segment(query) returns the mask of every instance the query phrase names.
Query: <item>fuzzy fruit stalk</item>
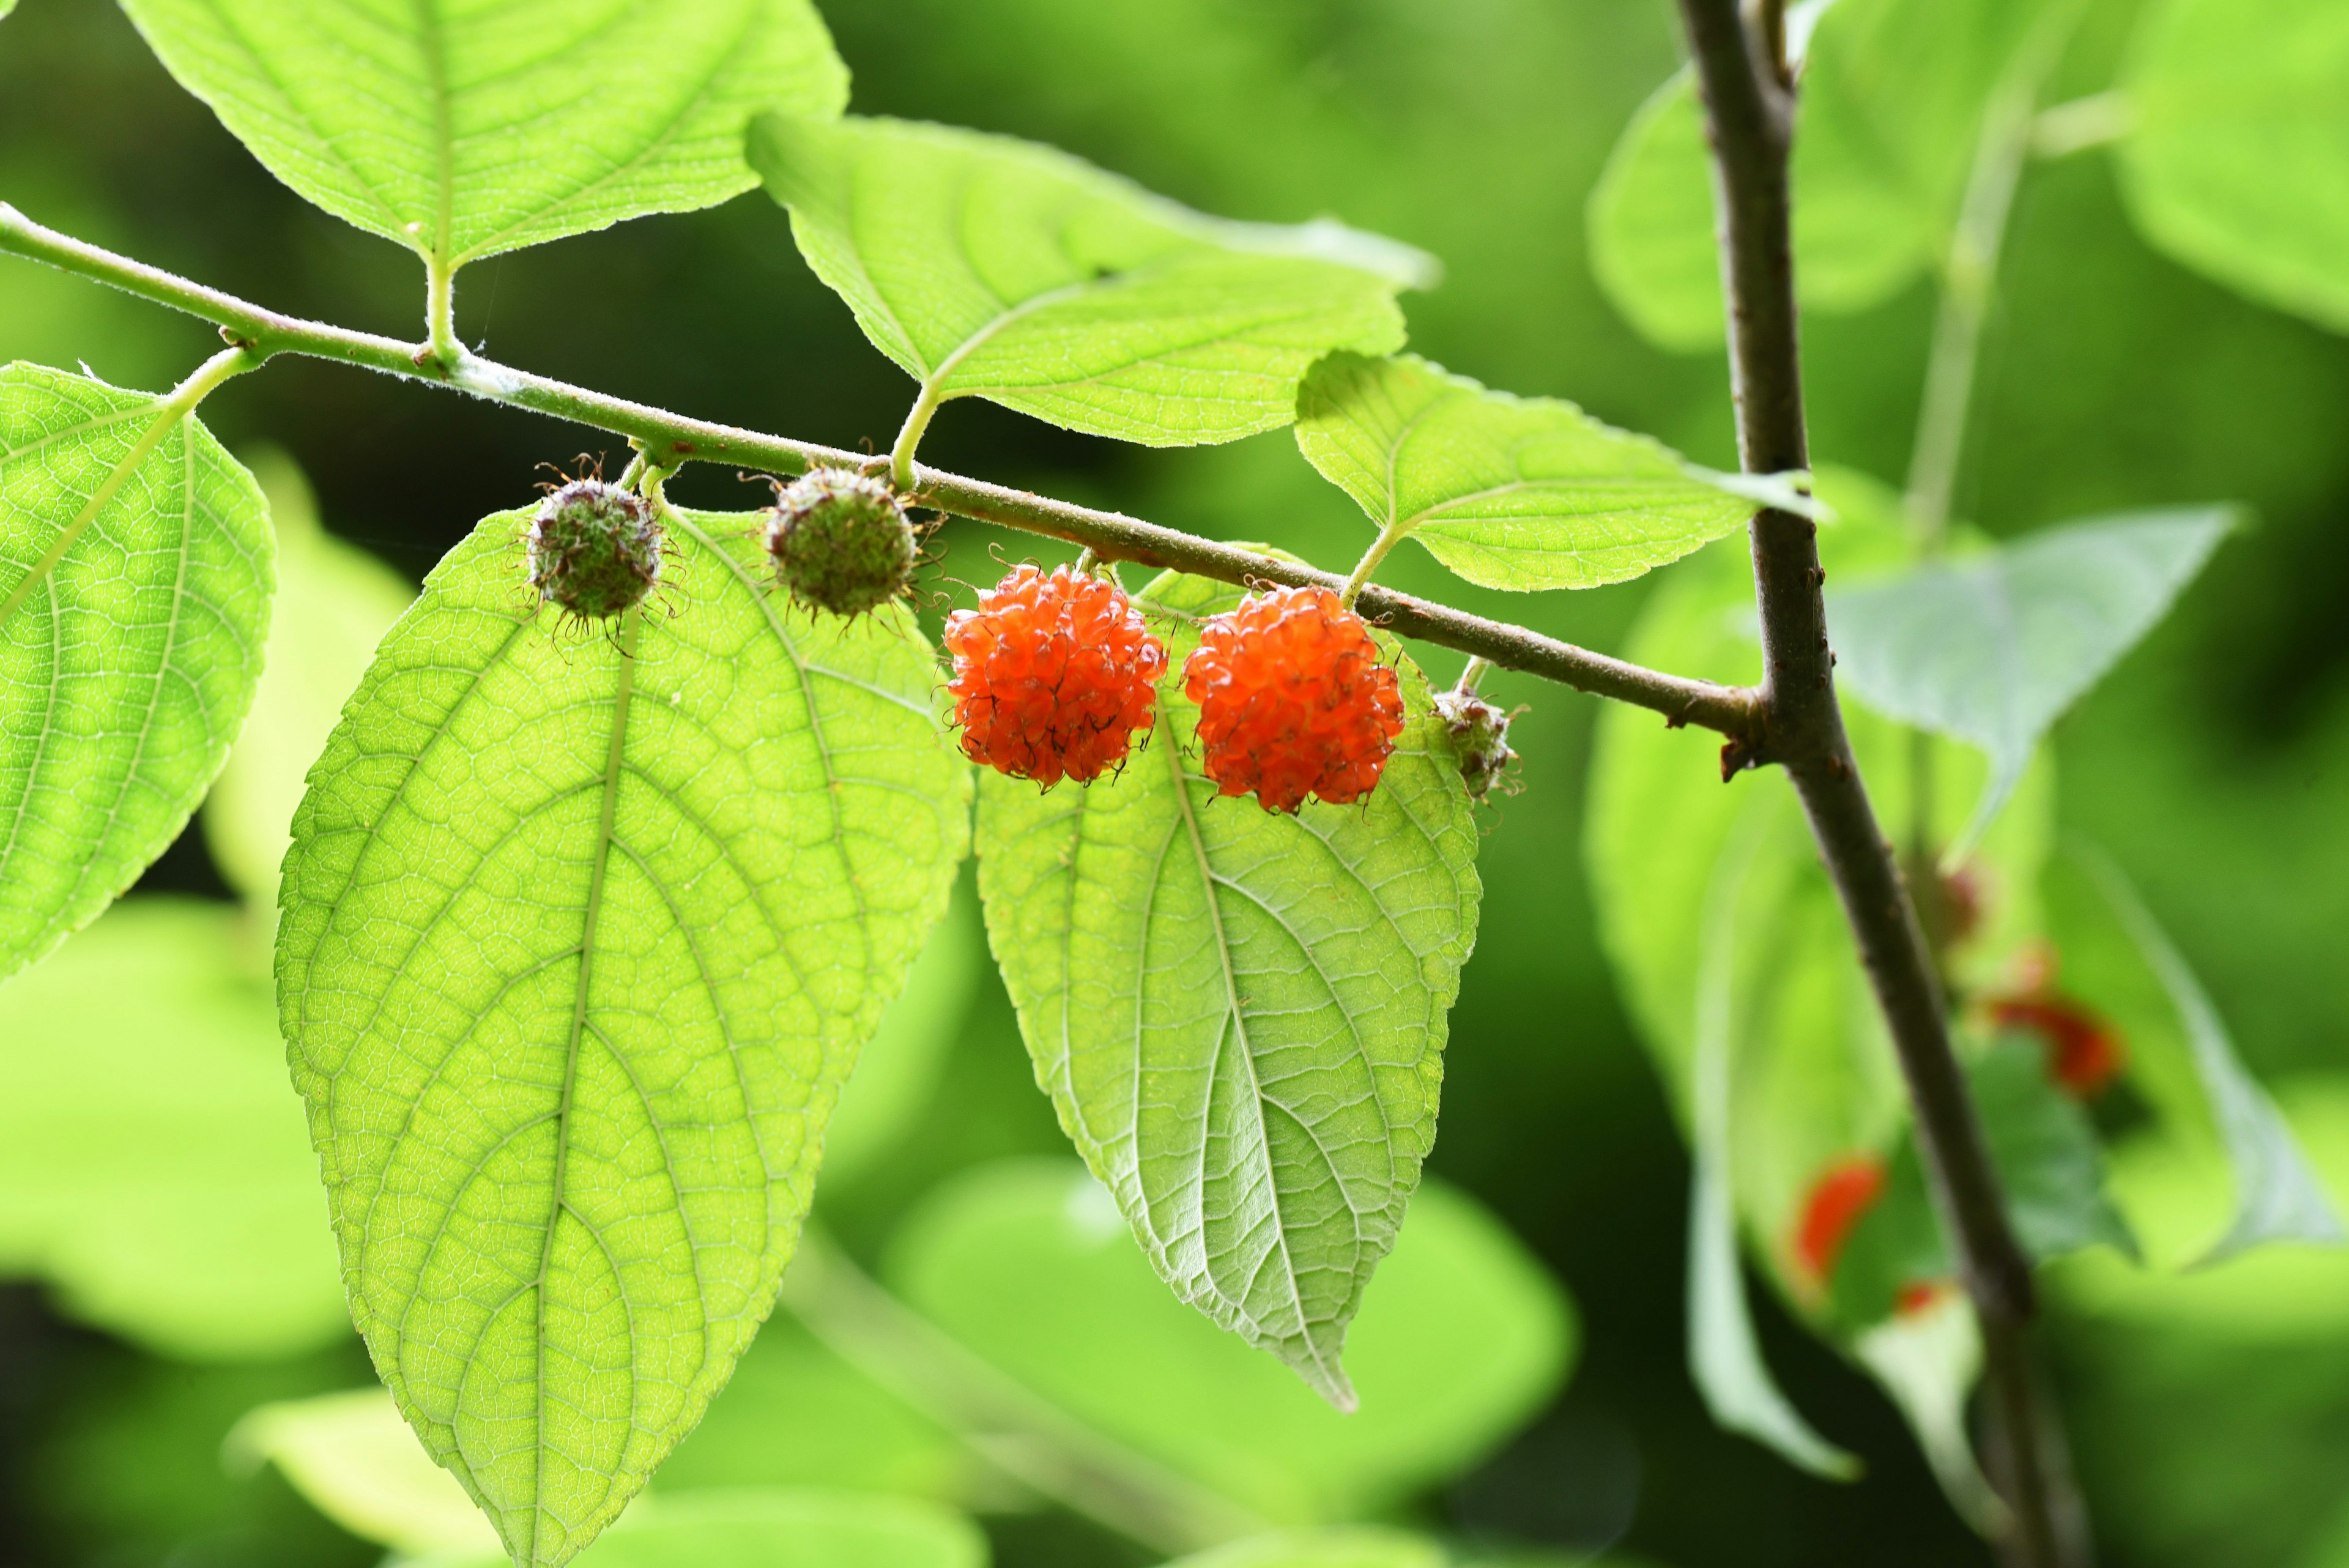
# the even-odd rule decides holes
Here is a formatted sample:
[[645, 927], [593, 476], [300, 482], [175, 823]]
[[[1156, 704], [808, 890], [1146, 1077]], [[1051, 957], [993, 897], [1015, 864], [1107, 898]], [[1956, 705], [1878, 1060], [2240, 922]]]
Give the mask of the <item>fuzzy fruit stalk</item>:
[[1330, 804], [1350, 804], [1374, 789], [1405, 721], [1395, 671], [1383, 664], [1362, 620], [1326, 587], [1283, 587], [1250, 597], [1233, 610], [1208, 619], [1183, 672], [1185, 692], [1199, 708], [1198, 733], [1206, 773], [1226, 796], [1253, 793], [1268, 811], [1295, 812], [1309, 795]]
[[1084, 784], [1123, 763], [1134, 734], [1154, 728], [1155, 684], [1166, 668], [1165, 651], [1117, 584], [1062, 566], [1049, 574], [1023, 563], [981, 596], [977, 609], [957, 611], [946, 623], [944, 641], [953, 659], [953, 715], [966, 755], [1010, 775], [1050, 787], [1064, 777]]

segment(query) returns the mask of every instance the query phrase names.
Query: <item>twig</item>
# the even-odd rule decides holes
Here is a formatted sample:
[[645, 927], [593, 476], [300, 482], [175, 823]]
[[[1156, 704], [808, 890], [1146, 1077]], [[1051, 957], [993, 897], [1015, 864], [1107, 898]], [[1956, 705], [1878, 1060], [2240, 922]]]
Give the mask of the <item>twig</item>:
[[[812, 466], [865, 467], [864, 455], [697, 420], [512, 369], [478, 357], [455, 343], [437, 348], [285, 316], [36, 224], [6, 202], [0, 202], [0, 249], [88, 277], [216, 324], [230, 343], [251, 348], [263, 358], [288, 352], [345, 363], [461, 391], [626, 436], [665, 467], [701, 461], [796, 474]], [[1356, 608], [1389, 631], [1485, 659], [1489, 662], [1662, 713], [1672, 725], [1692, 724], [1723, 732], [1733, 748], [1751, 749], [1755, 712], [1754, 691], [1651, 670], [1533, 632], [1381, 587], [1363, 587]], [[1242, 586], [1260, 581], [1343, 590], [1347, 578], [1120, 514], [1088, 508], [908, 462], [907, 481], [917, 504], [1090, 547], [1101, 559], [1173, 568]]]
[[[1983, 1324], [1988, 1388], [2010, 1439], [2009, 1501], [2018, 1517], [2013, 1548], [2028, 1568], [2057, 1568], [2044, 1469], [2036, 1464], [2034, 1394], [2022, 1332], [2034, 1312], [2030, 1266], [2009, 1225], [1998, 1181], [1951, 1041], [1943, 996], [1915, 912], [1856, 765], [1835, 695], [1814, 524], [1789, 513], [1764, 510], [1750, 529], [1764, 659], [1760, 745], [1739, 762], [1782, 763], [1795, 786], [1881, 1007], [1915, 1107], [1918, 1140], [1939, 1212], [1955, 1239], [1965, 1285]], [[1744, 468], [1766, 473], [1808, 468], [1794, 275], [1789, 174], [1794, 96], [1757, 47], [1734, 0], [1681, 0], [1713, 143], [1724, 291], [1729, 305], [1731, 368]]]

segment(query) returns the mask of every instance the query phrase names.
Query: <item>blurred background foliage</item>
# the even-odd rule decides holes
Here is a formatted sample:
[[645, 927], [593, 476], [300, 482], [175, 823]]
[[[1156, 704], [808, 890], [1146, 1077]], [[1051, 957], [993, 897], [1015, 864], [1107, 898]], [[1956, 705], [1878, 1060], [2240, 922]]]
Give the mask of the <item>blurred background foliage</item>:
[[[1506, 677], [1528, 790], [1489, 815], [1485, 929], [1455, 1013], [1433, 1187], [1364, 1313], [1355, 1353], [1367, 1410], [1349, 1427], [1182, 1310], [1154, 1317], [1066, 1163], [1062, 1143], [965, 909], [945, 930], [867, 1075], [864, 1128], [819, 1199], [838, 1243], [973, 1351], [1227, 1505], [1278, 1524], [1368, 1517], [1446, 1532], [1464, 1560], [1618, 1550], [1673, 1565], [1982, 1562], [1881, 1396], [1763, 1303], [1764, 1351], [1806, 1413], [1869, 1466], [1859, 1487], [1816, 1481], [1710, 1425], [1682, 1368], [1686, 1159], [1597, 948], [1578, 847], [1593, 702]], [[2349, 342], [2207, 283], [2150, 251], [2124, 218], [2109, 159], [2093, 151], [2031, 167], [2022, 188], [1956, 511], [1994, 536], [2123, 506], [2234, 498], [2257, 515], [2154, 637], [2057, 732], [2062, 819], [2109, 846], [2195, 965], [2340, 1194], [2349, 1189]], [[0, 1268], [55, 1282], [0, 1286], [0, 1559], [37, 1565], [336, 1564], [379, 1554], [295, 1495], [259, 1428], [222, 1447], [254, 1407], [365, 1385], [366, 1358], [317, 1297], [316, 1197], [263, 1147], [276, 1043], [262, 1030], [270, 846], [191, 826], [131, 904], [12, 991], [1, 1033], [41, 1062], [0, 1087]], [[1207, 211], [1286, 222], [1329, 213], [1442, 256], [1447, 281], [1407, 301], [1415, 349], [1497, 388], [1557, 396], [1733, 467], [1723, 363], [1646, 347], [1602, 300], [1585, 259], [1584, 202], [1625, 121], [1676, 63], [1672, 14], [1657, 0], [836, 0], [826, 7], [863, 110], [933, 118], [1053, 141]], [[2158, 1282], [2093, 1253], [2060, 1270], [2052, 1345], [2106, 1562], [2349, 1565], [2349, 1265], [2286, 1251]], [[756, 192], [706, 213], [644, 222], [471, 268], [458, 311], [465, 338], [512, 363], [705, 416], [854, 447], [889, 440], [911, 391], [800, 262], [775, 204]], [[0, 29], [0, 193], [38, 220], [286, 310], [414, 336], [414, 262], [311, 209], [275, 183], [160, 68], [105, 0], [26, 0]], [[268, 478], [284, 527], [307, 475], [326, 532], [367, 554], [311, 552], [359, 619], [388, 614], [382, 577], [412, 582], [482, 514], [528, 500], [538, 463], [572, 457], [581, 431], [337, 368], [290, 359], [212, 398], [206, 421]], [[887, 1488], [978, 1506], [1004, 1568], [1124, 1568], [1155, 1556], [1017, 1483], [1017, 1456], [977, 1454], [781, 1316], [662, 1484], [677, 1490], [782, 1480]], [[1223, 448], [1160, 453], [1087, 440], [968, 401], [942, 415], [924, 454], [938, 464], [1341, 564], [1366, 540], [1360, 514], [1276, 433]], [[1868, 313], [1810, 321], [1806, 342], [1816, 456], [1897, 483], [1906, 466], [1932, 309], [1922, 282]], [[203, 327], [27, 264], [0, 260], [0, 353], [164, 388], [212, 347]], [[31, 1135], [39, 1095], [167, 1032], [180, 1044], [143, 1086], [159, 1110], [199, 1103], [227, 1163], [128, 1122]], [[1392, 580], [1602, 649], [1618, 647], [1650, 585], [1522, 599], [1469, 589], [1405, 551]], [[2108, 86], [2137, 0], [2093, 0], [2051, 97]], [[1031, 543], [957, 524], [942, 536], [941, 605]], [[142, 971], [134, 992], [97, 948], [142, 923], [218, 961]], [[244, 1227], [205, 1232], [179, 1188], [199, 1168], [270, 1197]], [[99, 1205], [60, 1173], [107, 1141], [141, 1153]], [[1455, 1360], [1398, 1353], [1383, 1418], [1381, 1334], [1451, 1324]], [[688, 470], [677, 493], [697, 505], [755, 505], [728, 473]], [[256, 1322], [233, 1277], [275, 1271], [280, 1318]], [[283, 772], [250, 763], [239, 789], [264, 795]]]

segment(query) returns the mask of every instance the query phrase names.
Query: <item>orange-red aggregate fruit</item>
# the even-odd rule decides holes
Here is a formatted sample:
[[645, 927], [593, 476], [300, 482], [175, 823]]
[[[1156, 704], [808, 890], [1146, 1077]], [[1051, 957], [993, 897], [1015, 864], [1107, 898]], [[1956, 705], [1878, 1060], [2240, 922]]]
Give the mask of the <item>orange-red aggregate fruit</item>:
[[1378, 650], [1362, 622], [1327, 588], [1279, 588], [1251, 597], [1233, 610], [1210, 618], [1183, 670], [1185, 693], [1201, 709], [1197, 731], [1206, 772], [1226, 796], [1254, 793], [1268, 810], [1294, 812], [1309, 794], [1332, 805], [1353, 802], [1374, 788], [1405, 721], [1395, 671], [1379, 662]]
[[2096, 1097], [2120, 1072], [2125, 1054], [2119, 1034], [2105, 1020], [2080, 1004], [2062, 996], [2020, 994], [1992, 999], [1987, 1008], [1996, 1026], [2036, 1033], [2047, 1047], [2049, 1076], [2064, 1091], [2083, 1102]]
[[953, 714], [966, 755], [1016, 777], [1034, 780], [1048, 788], [1065, 777], [1086, 783], [1124, 761], [1133, 732], [1153, 727], [1154, 687], [1167, 662], [1164, 649], [1116, 584], [1061, 566], [1048, 575], [1024, 563], [979, 597], [977, 609], [957, 611], [946, 621], [944, 642], [953, 657]]
[[1799, 1269], [1815, 1285], [1826, 1283], [1854, 1228], [1884, 1194], [1888, 1178], [1887, 1162], [1874, 1154], [1857, 1154], [1840, 1158], [1826, 1167], [1814, 1180], [1800, 1211], [1793, 1239], [1793, 1253]]

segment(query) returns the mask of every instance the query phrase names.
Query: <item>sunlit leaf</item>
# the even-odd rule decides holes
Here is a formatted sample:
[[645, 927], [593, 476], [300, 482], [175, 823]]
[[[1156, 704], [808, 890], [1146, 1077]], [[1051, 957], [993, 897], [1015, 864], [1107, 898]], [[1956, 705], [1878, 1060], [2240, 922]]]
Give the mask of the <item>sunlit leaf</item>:
[[[987, 1568], [987, 1542], [975, 1524], [960, 1514], [910, 1498], [816, 1490], [749, 1489], [646, 1501], [578, 1559], [584, 1568]], [[492, 1552], [440, 1552], [418, 1561], [414, 1568], [504, 1568], [505, 1557]]]
[[1441, 1542], [1427, 1536], [1376, 1526], [1350, 1526], [1268, 1533], [1244, 1539], [1175, 1560], [1168, 1568], [1444, 1568], [1448, 1559]]
[[[2095, 847], [2076, 841], [2066, 846], [2066, 868], [2084, 879], [2136, 950], [2175, 1017], [2199, 1103], [2172, 1107], [2213, 1130], [2232, 1173], [2234, 1194], [2232, 1215], [2198, 1261], [2208, 1265], [2273, 1240], [2342, 1242], [2345, 1238], [2341, 1220], [2271, 1099], [2242, 1063], [2221, 1017], [2191, 969], [2117, 866]], [[2065, 972], [2075, 984], [2085, 970], [2094, 1000], [2097, 981], [2113, 982], [2092, 969], [2091, 933], [2079, 929], [2079, 916], [2095, 917], [2075, 907], [2078, 952], [2067, 942]], [[2132, 1069], [2164, 1046], [2166, 1033], [2157, 1024], [2127, 1031]]]
[[[762, 1328], [706, 1417], [661, 1469], [653, 1483], [657, 1492], [760, 1485], [816, 1486], [911, 1493], [949, 1502], [974, 1499], [992, 1479], [961, 1438], [844, 1362], [789, 1314], [779, 1313]], [[824, 1181], [832, 1181], [829, 1149]]]
[[1291, 421], [1298, 382], [1316, 358], [1335, 348], [1389, 353], [1403, 341], [1396, 289], [1426, 279], [1432, 264], [1406, 247], [1325, 223], [1286, 228], [1208, 219], [1048, 147], [941, 126], [864, 118], [821, 123], [777, 115], [754, 125], [750, 155], [775, 198], [791, 208], [798, 245], [818, 275], [845, 299], [873, 343], [922, 384], [921, 408], [978, 395], [1068, 428], [1160, 446], [1226, 441]]
[[2332, 0], [2168, 0], [2147, 8], [2122, 78], [2131, 125], [2118, 150], [2130, 211], [2150, 239], [2172, 256], [2262, 302], [2349, 332], [2349, 32]]
[[241, 1466], [273, 1462], [304, 1499], [351, 1533], [409, 1556], [439, 1551], [496, 1552], [498, 1536], [458, 1482], [427, 1453], [385, 1389], [369, 1387], [260, 1406], [240, 1421], [224, 1446], [225, 1456]]
[[160, 1354], [193, 1360], [243, 1359], [292, 1354], [347, 1336], [349, 1326], [298, 1099], [287, 1085], [264, 952], [246, 921], [228, 906], [141, 895], [119, 905], [45, 962], [0, 990], [0, 1272], [48, 1281], [63, 1311]]
[[1300, 449], [1320, 472], [1349, 493], [1378, 527], [1416, 538], [1449, 568], [1480, 586], [1514, 589], [1587, 587], [1636, 576], [1744, 524], [1761, 499], [1807, 513], [1811, 504], [1788, 483], [1715, 473], [1688, 462], [1657, 441], [1603, 425], [1569, 402], [1494, 392], [1413, 356], [1379, 360], [1342, 352], [1318, 364], [1299, 393], [1296, 434]]
[[189, 391], [159, 398], [21, 363], [0, 371], [0, 980], [34, 961], [97, 916], [177, 836], [220, 768], [248, 708], [259, 674], [274, 574], [265, 507], [255, 483], [194, 418]]
[[[2030, 0], [1837, 0], [1820, 12], [1802, 67], [1800, 119], [1793, 153], [1796, 277], [1806, 308], [1839, 314], [1871, 308], [1940, 265], [1956, 221], [1988, 105], [2037, 25], [2061, 16]], [[1724, 327], [1707, 145], [1693, 78], [1684, 70], [1661, 86], [1630, 121], [1591, 195], [1587, 225], [1593, 270], [1611, 301], [1641, 333], [1664, 348], [1692, 351], [1720, 343]]]
[[[1113, 1194], [1163, 1279], [1216, 1322], [1280, 1357], [1334, 1405], [1353, 1404], [1340, 1353], [1364, 1285], [1392, 1239], [1433, 1137], [1448, 1013], [1476, 928], [1478, 832], [1459, 772], [1418, 670], [1391, 640], [1383, 652], [1400, 667], [1410, 721], [1376, 790], [1358, 805], [1306, 805], [1296, 815], [1269, 813], [1195, 773], [1195, 709], [1170, 682], [1149, 745], [1115, 776], [1048, 793], [989, 771], [981, 785], [978, 843], [988, 933], [1038, 1071], [1080, 1153]], [[1196, 619], [1236, 604], [1239, 589], [1168, 573], [1145, 592], [1174, 670], [1197, 640]]]
[[1969, 849], [2012, 792], [2048, 728], [2162, 618], [2235, 523], [2228, 508], [2204, 507], [2123, 514], [2070, 524], [1966, 558], [1921, 566], [1897, 576], [1828, 590], [1828, 611], [1840, 681], [1881, 713], [1976, 746], [1992, 759], [1992, 777], [1951, 853]]
[[251, 712], [202, 809], [206, 843], [225, 880], [250, 901], [274, 908], [278, 874], [309, 768], [322, 752], [345, 703], [365, 673], [382, 637], [415, 596], [406, 582], [374, 557], [329, 535], [320, 527], [308, 483], [288, 457], [273, 451], [255, 457], [255, 473], [268, 502], [277, 544], [278, 592], [274, 605], [263, 671]]
[[980, 976], [985, 947], [975, 899], [959, 895], [912, 969], [904, 992], [890, 1005], [843, 1090], [825, 1135], [824, 1190], [829, 1193], [883, 1164], [899, 1138], [924, 1110], [936, 1086], [937, 1070], [962, 1023]]
[[1970, 1397], [1982, 1363], [1980, 1329], [1969, 1299], [1952, 1288], [1940, 1293], [1911, 1311], [1877, 1324], [1856, 1338], [1851, 1350], [1901, 1410], [1951, 1503], [1980, 1533], [1994, 1534], [2006, 1517], [2004, 1508], [1982, 1473], [1975, 1457], [1967, 1417]]
[[560, 1564], [594, 1538], [701, 1413], [768, 1311], [805, 1210], [833, 1099], [943, 908], [968, 834], [968, 774], [932, 718], [933, 664], [909, 618], [894, 611], [851, 624], [811, 620], [764, 587], [756, 537], [739, 517], [670, 513], [669, 613], [626, 617], [607, 635], [564, 634], [521, 590], [513, 547], [526, 513], [488, 517], [434, 572], [419, 604], [393, 630], [312, 777], [285, 872], [279, 963], [284, 1023], [323, 1163], [355, 1314], [403, 1412], [488, 1511], [520, 1563]]
[[604, 0], [590, 5], [508, 0], [359, 6], [339, 0], [126, 0], [125, 8], [165, 64], [280, 179], [326, 212], [448, 265], [605, 227], [626, 218], [710, 206], [756, 183], [740, 153], [744, 124], [768, 107], [810, 115], [837, 113], [846, 100], [846, 75], [808, 0]]
[[1568, 1303], [1537, 1259], [1474, 1201], [1437, 1182], [1421, 1188], [1392, 1253], [1369, 1288], [1347, 1349], [1361, 1407], [1350, 1416], [1335, 1412], [1282, 1369], [1174, 1301], [1134, 1250], [1113, 1200], [1081, 1169], [1062, 1162], [1019, 1162], [982, 1168], [948, 1184], [908, 1220], [891, 1256], [890, 1276], [907, 1301], [972, 1349], [1087, 1424], [1280, 1524], [1306, 1524], [1371, 1516], [1477, 1460], [1547, 1402], [1570, 1361], [1576, 1334]]

